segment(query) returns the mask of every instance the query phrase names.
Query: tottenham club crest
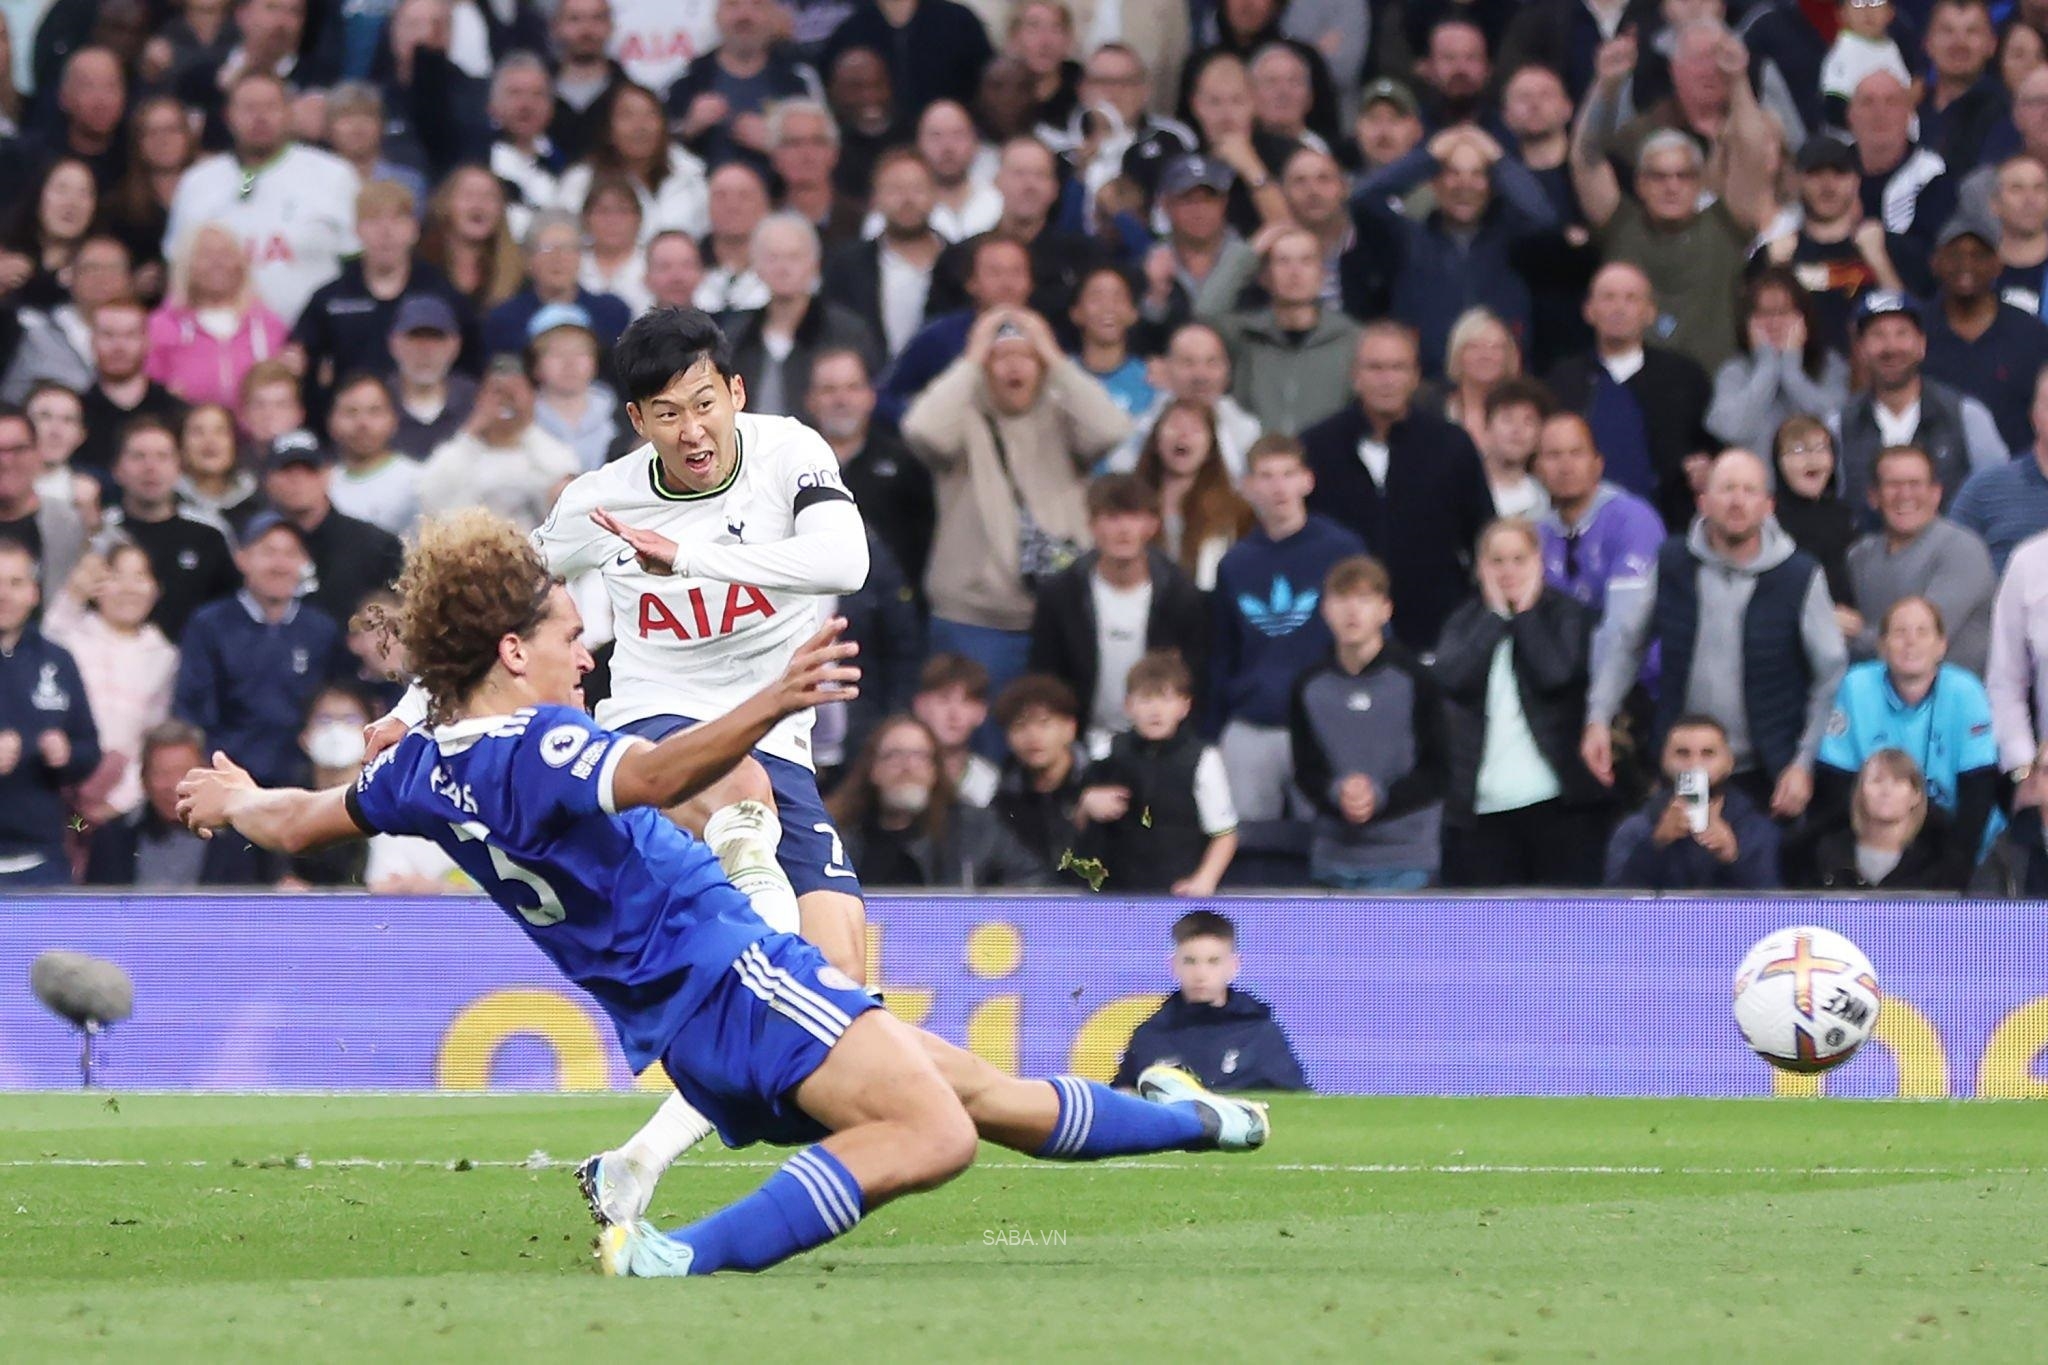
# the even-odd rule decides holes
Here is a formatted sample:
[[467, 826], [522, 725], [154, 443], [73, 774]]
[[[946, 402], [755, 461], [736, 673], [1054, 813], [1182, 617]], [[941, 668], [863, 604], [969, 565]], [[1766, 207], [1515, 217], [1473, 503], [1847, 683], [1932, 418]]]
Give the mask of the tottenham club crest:
[[59, 682], [56, 663], [43, 663], [40, 668], [37, 683], [30, 697], [31, 705], [39, 711], [68, 711], [70, 707], [70, 698]]

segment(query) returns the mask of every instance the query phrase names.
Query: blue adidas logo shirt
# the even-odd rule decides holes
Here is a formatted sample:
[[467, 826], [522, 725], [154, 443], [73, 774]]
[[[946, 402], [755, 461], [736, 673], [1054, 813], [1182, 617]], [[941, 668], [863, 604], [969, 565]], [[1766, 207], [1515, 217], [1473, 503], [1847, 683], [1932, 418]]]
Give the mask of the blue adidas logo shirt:
[[1330, 567], [1345, 557], [1365, 553], [1364, 545], [1353, 533], [1327, 518], [1311, 514], [1300, 532], [1276, 542], [1256, 526], [1220, 561], [1215, 592], [1216, 631], [1211, 655], [1214, 683], [1211, 694], [1219, 709], [1212, 730], [1229, 718], [1266, 726], [1285, 726], [1294, 682], [1307, 669], [1320, 663], [1333, 644], [1320, 612], [1322, 582]]

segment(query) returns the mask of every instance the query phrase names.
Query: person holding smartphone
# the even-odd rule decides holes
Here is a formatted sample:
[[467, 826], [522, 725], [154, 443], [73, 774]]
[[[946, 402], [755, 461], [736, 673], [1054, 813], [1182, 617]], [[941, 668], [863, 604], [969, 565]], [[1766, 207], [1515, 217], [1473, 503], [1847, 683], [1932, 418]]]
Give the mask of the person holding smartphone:
[[1608, 887], [1662, 891], [1727, 890], [1768, 890], [1780, 887], [1779, 833], [1769, 814], [1733, 783], [1733, 758], [1726, 727], [1711, 715], [1695, 714], [1680, 717], [1667, 732], [1661, 761], [1664, 780], [1642, 807], [1619, 825], [1608, 843], [1605, 880]]
[[[437, 447], [422, 469], [417, 487], [421, 513], [432, 516], [473, 505], [482, 505], [529, 530], [543, 522], [562, 486], [583, 471], [573, 450], [535, 424], [535, 390], [520, 356], [502, 353], [490, 361], [468, 420], [453, 437]], [[549, 309], [535, 316], [545, 331], [556, 324]]]

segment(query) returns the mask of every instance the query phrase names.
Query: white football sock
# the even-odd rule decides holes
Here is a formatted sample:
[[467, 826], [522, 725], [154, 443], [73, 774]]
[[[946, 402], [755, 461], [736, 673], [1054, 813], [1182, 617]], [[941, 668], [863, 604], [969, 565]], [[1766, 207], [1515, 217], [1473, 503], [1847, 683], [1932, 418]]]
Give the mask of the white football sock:
[[801, 921], [796, 894], [775, 853], [782, 833], [776, 814], [761, 802], [739, 801], [714, 812], [705, 824], [704, 841], [719, 859], [731, 883], [747, 896], [755, 912], [776, 932], [800, 934]]

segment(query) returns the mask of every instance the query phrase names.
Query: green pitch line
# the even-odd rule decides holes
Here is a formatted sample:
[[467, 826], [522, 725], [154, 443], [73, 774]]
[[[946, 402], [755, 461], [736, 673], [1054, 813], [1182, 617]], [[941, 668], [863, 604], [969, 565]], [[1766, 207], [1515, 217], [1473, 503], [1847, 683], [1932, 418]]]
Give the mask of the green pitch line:
[[[1920, 1358], [2039, 1359], [2048, 1315], [2048, 1110], [2023, 1104], [1335, 1099], [1278, 1101], [1272, 1145], [1251, 1157], [1185, 1156], [1053, 1167], [994, 1152], [949, 1188], [876, 1211], [851, 1237], [764, 1275], [692, 1282], [604, 1282], [589, 1267], [590, 1228], [564, 1166], [626, 1134], [652, 1108], [652, 1097], [346, 1098], [0, 1095], [0, 1357], [9, 1362], [80, 1359], [490, 1361], [684, 1358], [741, 1361], [1019, 1359], [1684, 1360]], [[777, 1155], [765, 1148], [729, 1155], [712, 1145], [672, 1171], [655, 1206], [658, 1222], [679, 1223], [752, 1187]]]

